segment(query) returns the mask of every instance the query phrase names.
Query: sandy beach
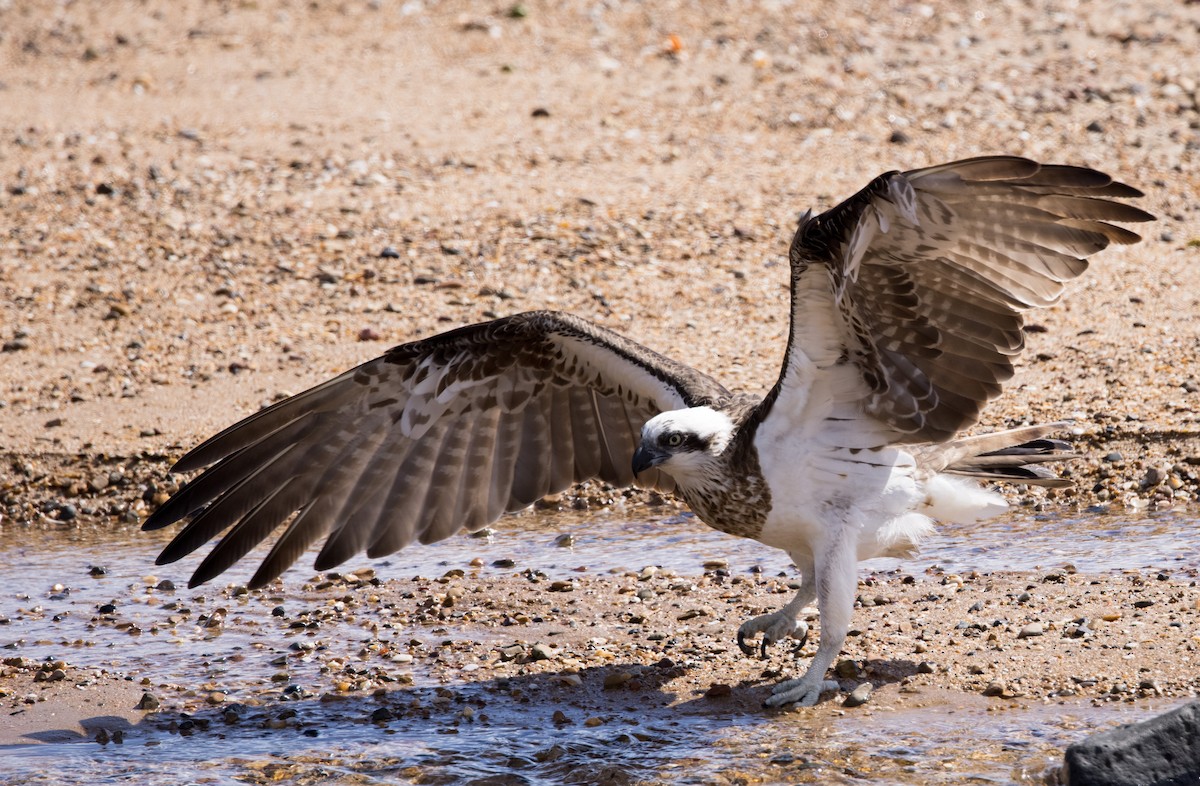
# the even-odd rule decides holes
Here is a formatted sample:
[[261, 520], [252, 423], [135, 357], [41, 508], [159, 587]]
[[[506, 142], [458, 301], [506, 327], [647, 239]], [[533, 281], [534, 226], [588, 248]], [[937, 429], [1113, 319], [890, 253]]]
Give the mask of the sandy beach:
[[[775, 381], [786, 327], [786, 246], [800, 212], [831, 207], [879, 173], [996, 152], [1098, 168], [1146, 192], [1137, 205], [1159, 216], [1138, 245], [1104, 250], [1060, 304], [1031, 314], [1017, 376], [985, 412], [979, 430], [1064, 419], [1081, 458], [1065, 468], [1074, 489], [1012, 491], [1013, 505], [1044, 512], [1188, 510], [1200, 494], [1199, 288], [1193, 267], [1200, 262], [1200, 89], [1192, 63], [1200, 42], [1197, 6], [1179, 2], [1065, 6], [1040, 0], [971, 10], [954, 3], [795, 4], [791, 3], [163, 3], [0, 2], [0, 533], [12, 543], [34, 532], [134, 527], [181, 482], [166, 470], [188, 447], [241, 417], [401, 343], [467, 323], [539, 307], [574, 311], [713, 375], [729, 388], [761, 393]], [[732, 644], [738, 623], [787, 599], [787, 578], [697, 567], [690, 575], [640, 577], [640, 563], [627, 574], [581, 575], [566, 588], [498, 572], [317, 585], [305, 565], [248, 601], [229, 586], [208, 593], [251, 606], [269, 625], [275, 596], [316, 607], [343, 595], [350, 626], [448, 630], [439, 658], [423, 663], [430, 644], [367, 654], [365, 672], [349, 681], [322, 671], [312, 694], [351, 697], [347, 716], [409, 712], [393, 654], [422, 661], [419, 677], [470, 695], [523, 690], [548, 718], [558, 709], [571, 724], [616, 723], [625, 706], [650, 702], [690, 714], [756, 711], [773, 676], [802, 664], [817, 642], [748, 660]], [[1196, 569], [1086, 575], [1057, 567], [1036, 573], [866, 575], [838, 674], [844, 688], [873, 684], [867, 714], [959, 703], [997, 714], [1017, 706], [1139, 702], [1148, 707], [1198, 694]], [[0, 745], [141, 727], [143, 692], [158, 695], [163, 719], [187, 712], [219, 722], [224, 701], [272, 709], [250, 684], [166, 685], [72, 656], [56, 671], [15, 651], [0, 665], [0, 699], [13, 720], [0, 731]], [[616, 495], [632, 512], [676, 504], [589, 485], [549, 506], [601, 508]], [[0, 612], [24, 638], [43, 588], [6, 588]], [[171, 625], [197, 626], [203, 603]], [[840, 696], [807, 713], [844, 712]], [[317, 660], [350, 658], [335, 646]], [[183, 587], [187, 565], [168, 574]]]

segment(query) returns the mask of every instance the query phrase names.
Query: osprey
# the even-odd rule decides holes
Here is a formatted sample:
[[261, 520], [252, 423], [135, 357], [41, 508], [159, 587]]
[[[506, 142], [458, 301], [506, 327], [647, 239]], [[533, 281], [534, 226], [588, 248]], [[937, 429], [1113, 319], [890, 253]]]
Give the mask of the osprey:
[[970, 522], [1004, 509], [1003, 497], [978, 485], [976, 478], [1052, 486], [1068, 485], [1040, 464], [1072, 457], [1064, 443], [1046, 438], [1060, 423], [957, 439], [1013, 374], [1013, 358], [1023, 349], [1023, 311], [1052, 303], [1087, 266], [1086, 258], [1112, 243], [1133, 244], [1140, 236], [1108, 222], [1149, 222], [1151, 214], [1111, 198], [1140, 197], [1142, 193], [1095, 170], [1007, 157], [982, 157], [906, 172], [887, 172], [829, 212], [803, 215], [790, 246], [790, 325], [781, 373], [764, 398], [732, 393], [712, 378], [580, 317], [546, 310], [517, 314], [395, 347], [382, 356], [242, 420], [185, 454], [173, 471], [207, 469], [148, 517], [145, 530], [191, 518], [159, 556], [158, 564], [174, 562], [229, 529], [197, 568], [188, 586], [210, 581], [281, 526], [285, 527], [249, 584], [258, 588], [282, 574], [315, 540], [326, 537], [314, 567], [328, 570], [363, 550], [373, 558], [484, 526], [587, 478], [675, 492], [710, 527], [786, 550], [802, 576], [797, 596], [778, 611], [749, 620], [736, 632], [739, 646], [761, 633], [761, 647], [808, 632], [798, 614], [815, 599], [823, 626], [818, 649], [805, 675], [776, 685], [767, 705], [810, 704], [838, 684], [825, 679], [850, 627], [858, 559], [911, 553], [936, 520]]

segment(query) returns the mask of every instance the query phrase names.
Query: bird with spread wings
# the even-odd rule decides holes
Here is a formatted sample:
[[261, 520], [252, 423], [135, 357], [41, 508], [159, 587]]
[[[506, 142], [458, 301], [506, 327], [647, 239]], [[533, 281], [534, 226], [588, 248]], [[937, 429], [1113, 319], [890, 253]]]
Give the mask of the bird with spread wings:
[[744, 651], [808, 633], [800, 611], [816, 600], [822, 625], [818, 649], [805, 675], [776, 684], [766, 704], [812, 703], [837, 684], [825, 679], [850, 627], [858, 559], [911, 553], [936, 520], [970, 522], [1003, 510], [1004, 498], [978, 484], [979, 479], [1054, 486], [1065, 484], [1043, 464], [1071, 457], [1067, 444], [1048, 438], [1062, 423], [959, 438], [1013, 373], [1013, 360], [1024, 347], [1023, 312], [1055, 302], [1068, 282], [1085, 272], [1088, 257], [1111, 244], [1134, 244], [1139, 236], [1112, 223], [1151, 221], [1152, 215], [1118, 200], [1142, 194], [1096, 170], [1007, 157], [983, 157], [874, 178], [863, 190], [824, 214], [803, 216], [790, 246], [790, 327], [780, 376], [764, 398], [732, 393], [712, 378], [576, 315], [538, 310], [468, 326], [400, 346], [318, 386], [261, 410], [204, 442], [175, 463], [173, 471], [205, 470], [153, 513], [143, 527], [153, 530], [188, 519], [157, 561], [173, 563], [225, 532], [195, 570], [190, 587], [213, 579], [282, 527], [249, 585], [258, 588], [278, 577], [314, 543], [325, 538], [314, 565], [327, 570], [364, 551], [373, 558], [482, 527], [585, 479], [673, 491], [710, 527], [786, 550], [802, 575], [796, 597], [778, 611], [746, 621], [736, 634]]

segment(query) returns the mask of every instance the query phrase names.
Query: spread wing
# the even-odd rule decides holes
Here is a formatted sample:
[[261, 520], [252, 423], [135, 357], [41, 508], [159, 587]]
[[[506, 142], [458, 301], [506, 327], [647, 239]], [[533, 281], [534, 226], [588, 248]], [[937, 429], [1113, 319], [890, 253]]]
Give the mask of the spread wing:
[[1109, 222], [1153, 221], [1153, 215], [1112, 198], [1140, 197], [1142, 193], [1092, 169], [1045, 165], [1015, 157], [983, 157], [907, 172], [882, 174], [859, 193], [824, 214], [803, 218], [790, 248], [793, 283], [793, 336], [795, 349], [807, 351], [834, 336], [838, 362], [854, 362], [865, 385], [861, 407], [911, 442], [942, 441], [975, 422], [983, 405], [998, 394], [1013, 372], [1013, 358], [1024, 348], [1023, 311], [1055, 302], [1068, 282], [1087, 269], [1086, 258], [1113, 243], [1131, 244], [1140, 237]]
[[[581, 318], [550, 312], [531, 312], [458, 329], [397, 348], [340, 376], [254, 414], [194, 448], [173, 467], [173, 472], [209, 468], [148, 517], [144, 529], [156, 529], [192, 517], [158, 558], [159, 565], [177, 560], [229, 529], [193, 574], [191, 587], [217, 576], [287, 521], [287, 526], [250, 583], [259, 587], [281, 574], [316, 540], [329, 533], [315, 566], [322, 571], [364, 550], [372, 557], [391, 553], [415, 541], [430, 543], [465, 529], [475, 530], [578, 481], [596, 477], [617, 485], [633, 484], [632, 459], [644, 421], [665, 410], [724, 402], [730, 394], [711, 378]], [[644, 474], [639, 481], [670, 490], [671, 479], [656, 472]]]

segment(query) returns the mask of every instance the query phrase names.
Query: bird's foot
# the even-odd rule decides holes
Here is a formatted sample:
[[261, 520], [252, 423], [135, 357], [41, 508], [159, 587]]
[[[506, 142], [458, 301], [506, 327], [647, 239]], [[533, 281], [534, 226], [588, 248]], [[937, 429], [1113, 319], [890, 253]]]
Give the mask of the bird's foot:
[[[781, 641], [789, 636], [799, 640], [799, 644], [802, 648], [807, 639], [809, 629], [806, 623], [782, 611], [772, 613], [750, 619], [741, 625], [737, 633], [737, 644], [744, 654], [751, 656], [758, 652], [761, 658], [765, 659], [768, 646]], [[761, 632], [762, 640], [758, 647], [746, 643], [746, 639], [752, 638]]]
[[823, 692], [840, 690], [839, 684], [835, 681], [823, 679], [823, 675], [812, 676], [811, 672], [798, 679], [786, 680], [775, 685], [772, 691], [772, 695], [765, 700], [764, 705], [770, 707], [778, 707], [789, 704], [795, 704], [801, 706], [815, 706]]

